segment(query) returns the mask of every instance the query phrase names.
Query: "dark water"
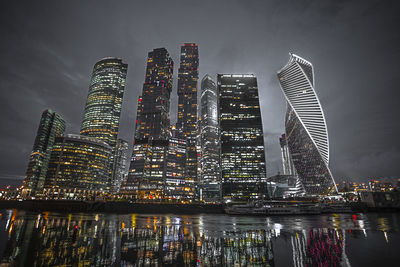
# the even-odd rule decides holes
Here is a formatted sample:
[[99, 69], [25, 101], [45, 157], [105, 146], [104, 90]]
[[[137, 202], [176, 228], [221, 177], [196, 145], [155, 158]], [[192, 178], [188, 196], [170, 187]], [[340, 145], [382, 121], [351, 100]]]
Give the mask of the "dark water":
[[29, 213], [15, 210], [1, 211], [0, 222], [0, 246], [1, 262], [6, 266], [175, 266], [336, 266], [400, 266], [400, 235], [399, 231], [400, 213], [368, 214], [336, 214], [309, 216], [263, 217], [246, 217], [208, 214], [200, 215], [149, 215], [131, 214], [127, 215], [93, 214]]

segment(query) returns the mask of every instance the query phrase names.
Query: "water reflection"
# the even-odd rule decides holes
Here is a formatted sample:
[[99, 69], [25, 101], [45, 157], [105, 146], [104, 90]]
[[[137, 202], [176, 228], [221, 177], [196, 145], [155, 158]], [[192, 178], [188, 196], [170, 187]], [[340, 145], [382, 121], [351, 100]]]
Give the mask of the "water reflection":
[[320, 266], [351, 266], [346, 255], [345, 246], [345, 230], [323, 229], [313, 229], [311, 230], [305, 230], [301, 233], [297, 233], [291, 237], [291, 241], [293, 250], [293, 262], [295, 267], [306, 266], [314, 266], [316, 262]]
[[278, 266], [274, 254], [283, 248], [276, 244], [276, 240], [281, 239], [290, 244], [291, 251], [284, 251], [288, 258], [292, 256], [291, 265], [296, 266], [351, 266], [346, 251], [346, 235], [355, 238], [367, 238], [371, 223], [382, 232], [386, 242], [390, 242], [390, 233], [397, 229], [397, 216], [376, 217], [372, 215], [368, 218], [364, 215], [341, 215], [297, 217], [237, 217], [222, 215], [179, 216], [173, 215], [127, 215], [91, 214], [26, 213], [22, 211], [12, 210], [2, 212], [0, 224], [3, 230], [0, 241], [3, 245], [1, 263], [19, 266], [73, 266], [77, 265], [82, 266]]

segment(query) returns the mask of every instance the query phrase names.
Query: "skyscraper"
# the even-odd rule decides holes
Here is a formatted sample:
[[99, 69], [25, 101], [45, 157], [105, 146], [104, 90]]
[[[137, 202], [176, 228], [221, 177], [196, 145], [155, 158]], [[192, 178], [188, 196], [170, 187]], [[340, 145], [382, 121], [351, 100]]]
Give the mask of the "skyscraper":
[[167, 165], [165, 187], [165, 194], [166, 198], [171, 199], [181, 199], [181, 200], [193, 198], [193, 192], [190, 192], [190, 188], [186, 186], [185, 179], [186, 157], [186, 139], [180, 136], [175, 126], [173, 125], [170, 130], [169, 142], [167, 156]]
[[198, 73], [199, 62], [198, 47], [195, 43], [186, 43], [181, 47], [180, 66], [178, 73], [178, 85], [177, 89], [178, 95], [178, 109], [177, 128], [183, 135], [186, 139], [187, 146], [186, 153], [186, 166], [185, 179], [188, 186], [189, 184], [193, 192], [195, 185], [198, 181], [197, 176], [197, 162], [196, 139], [197, 113], [197, 95]]
[[296, 175], [296, 172], [290, 155], [288, 146], [285, 133], [284, 135], [283, 133], [282, 135], [279, 139], [281, 148], [282, 161], [283, 167], [283, 175]]
[[106, 143], [111, 146], [112, 152], [110, 162], [108, 187], [111, 188], [113, 181], [118, 178], [112, 176], [117, 173], [112, 171], [117, 167], [112, 165], [117, 162], [113, 159], [118, 156], [116, 148], [124, 91], [128, 65], [123, 63], [121, 59], [109, 57], [101, 60], [94, 65], [93, 71], [83, 118], [80, 134], [83, 135], [96, 138]]
[[142, 94], [138, 99], [138, 103], [134, 145], [127, 181], [122, 184], [121, 193], [128, 196], [143, 199], [147, 199], [162, 198], [164, 190], [164, 185], [166, 169], [166, 158], [168, 143], [168, 132], [170, 121], [169, 114], [170, 100], [170, 96], [172, 88], [173, 61], [165, 48], [157, 48], [148, 54], [146, 73]]
[[36, 137], [30, 157], [26, 173], [26, 178], [24, 181], [24, 195], [35, 196], [36, 193], [41, 193], [43, 189], [51, 153], [55, 140], [55, 138], [63, 134], [65, 130], [65, 122], [59, 114], [48, 109], [46, 109], [42, 114]]
[[329, 153], [328, 134], [324, 115], [318, 98], [314, 89], [314, 73], [312, 64], [306, 60], [296, 55], [290, 53], [290, 57], [289, 61], [278, 73], [280, 85], [287, 102], [287, 109], [285, 121], [286, 137], [290, 153], [295, 168], [306, 193], [310, 195], [323, 195], [338, 191], [329, 168]]
[[114, 154], [112, 168], [112, 178], [110, 191], [115, 194], [119, 192], [121, 184], [126, 177], [126, 169], [128, 158], [128, 142], [122, 139], [118, 138], [117, 141]]
[[201, 83], [201, 106], [200, 135], [200, 154], [199, 161], [200, 168], [199, 179], [199, 183], [201, 198], [205, 200], [215, 200], [221, 197], [221, 188], [220, 147], [220, 136], [218, 114], [218, 91], [215, 83], [209, 75], [205, 75]]
[[75, 197], [79, 195], [82, 197], [88, 197], [91, 191], [95, 193], [108, 191], [109, 169], [109, 165], [112, 149], [108, 144], [96, 138], [72, 134], [68, 134], [64, 136], [57, 137], [54, 143], [52, 151], [45, 183], [46, 195], [48, 196], [55, 195], [54, 191], [59, 198], [63, 195], [67, 197]]
[[122, 60], [117, 58], [105, 58], [95, 64], [93, 70], [86, 104], [82, 123], [80, 133], [82, 135], [96, 138], [108, 144], [114, 149], [116, 144], [119, 127], [125, 83], [128, 65], [122, 62]]
[[219, 108], [219, 113], [221, 136], [221, 158], [223, 198], [243, 199], [256, 198], [266, 194], [266, 174], [263, 130], [258, 91], [257, 80], [254, 75], [236, 74], [218, 74]]

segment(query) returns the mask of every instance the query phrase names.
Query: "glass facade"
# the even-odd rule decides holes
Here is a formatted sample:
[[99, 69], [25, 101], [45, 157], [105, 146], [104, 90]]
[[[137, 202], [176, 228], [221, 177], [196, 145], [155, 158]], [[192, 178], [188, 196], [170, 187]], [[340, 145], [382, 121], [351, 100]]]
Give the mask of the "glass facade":
[[337, 191], [335, 183], [329, 168], [329, 153], [328, 134], [324, 115], [319, 101], [314, 88], [314, 74], [312, 64], [304, 59], [290, 53], [290, 59], [286, 66], [277, 73], [282, 90], [287, 101], [287, 110], [285, 119], [286, 137], [290, 154], [297, 173], [306, 193], [310, 195], [325, 195]]
[[197, 98], [198, 76], [199, 61], [198, 46], [193, 43], [185, 43], [181, 48], [180, 63], [180, 67], [178, 71], [178, 85], [177, 89], [178, 95], [178, 115], [176, 127], [186, 139], [187, 148], [186, 149], [186, 161], [185, 178], [188, 186], [191, 186], [191, 190], [190, 195], [193, 195], [195, 185], [198, 181], [197, 172], [198, 157], [196, 147], [196, 137], [197, 133], [196, 129], [197, 125]]
[[266, 192], [266, 173], [263, 130], [258, 91], [257, 80], [254, 75], [238, 74], [218, 74], [219, 110], [219, 115], [221, 135], [221, 158], [222, 184], [222, 193], [224, 198], [239, 199], [243, 200], [260, 197]]
[[123, 99], [127, 70], [128, 65], [122, 62], [122, 60], [117, 58], [105, 58], [96, 63], [94, 66], [82, 123], [81, 127], [80, 134], [85, 136], [94, 137], [108, 144], [114, 149], [116, 145]]
[[57, 137], [54, 144], [51, 155], [45, 185], [48, 192], [50, 188], [54, 191], [61, 189], [66, 189], [89, 190], [103, 192], [108, 191], [108, 183], [110, 163], [112, 148], [106, 143], [95, 138], [79, 135], [69, 134], [63, 137]]
[[120, 189], [120, 187], [124, 179], [126, 178], [127, 170], [126, 171], [128, 156], [128, 142], [122, 139], [117, 139], [117, 141], [113, 159], [112, 170], [113, 171], [112, 175], [111, 190], [110, 188], [111, 193], [118, 193]]
[[175, 126], [171, 126], [170, 133], [167, 158], [167, 167], [165, 187], [165, 194], [166, 198], [174, 200], [179, 199], [181, 200], [193, 198], [193, 193], [190, 186], [186, 186], [185, 178], [186, 158], [186, 139], [179, 136]]
[[111, 156], [111, 166], [109, 170], [109, 188], [113, 188], [113, 182], [120, 178], [112, 175], [119, 175], [113, 170], [119, 167], [112, 164], [119, 164], [114, 160], [114, 156], [118, 157], [117, 144], [117, 138], [119, 129], [120, 119], [128, 65], [123, 63], [121, 59], [112, 57], [102, 59], [94, 65], [93, 71], [83, 118], [80, 134], [82, 135], [96, 138], [106, 143], [112, 147], [113, 152]]
[[286, 175], [296, 175], [296, 172], [290, 155], [288, 146], [285, 134], [281, 134], [283, 135], [279, 138], [281, 150], [283, 169], [283, 174]]
[[65, 122], [59, 114], [48, 109], [42, 113], [40, 122], [34, 144], [30, 157], [26, 173], [26, 177], [24, 181], [24, 196], [35, 196], [36, 192], [40, 194], [42, 192], [52, 149], [56, 138], [64, 133], [65, 129]]
[[202, 79], [201, 88], [201, 120], [199, 121], [200, 129], [200, 149], [199, 166], [200, 164], [199, 173], [199, 183], [201, 199], [207, 201], [218, 200], [221, 196], [221, 180], [220, 157], [220, 135], [218, 115], [218, 91], [215, 82], [207, 75]]
[[168, 145], [168, 136], [170, 121], [169, 114], [170, 100], [170, 96], [172, 88], [173, 62], [168, 52], [165, 48], [157, 48], [148, 54], [146, 73], [142, 94], [138, 100], [138, 104], [134, 144], [132, 156], [127, 180], [123, 184], [120, 192], [127, 197], [145, 199], [157, 199], [162, 197], [166, 172], [166, 160]]

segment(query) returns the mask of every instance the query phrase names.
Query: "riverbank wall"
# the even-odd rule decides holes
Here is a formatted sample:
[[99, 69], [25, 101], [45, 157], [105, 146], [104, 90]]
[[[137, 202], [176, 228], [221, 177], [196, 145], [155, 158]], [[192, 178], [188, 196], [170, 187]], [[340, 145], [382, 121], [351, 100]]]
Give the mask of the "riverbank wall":
[[114, 202], [113, 201], [107, 202], [99, 201], [95, 202], [83, 201], [59, 200], [26, 200], [22, 201], [8, 200], [4, 200], [0, 202], [0, 209], [18, 209], [39, 212], [47, 211], [58, 212], [95, 212], [118, 213], [146, 213], [150, 214], [154, 213], [159, 214], [166, 214], [170, 213], [181, 214], [188, 214], [211, 213], [217, 214], [224, 213], [224, 205], [206, 204], [172, 204], [150, 203], [131, 203], [126, 201]]

